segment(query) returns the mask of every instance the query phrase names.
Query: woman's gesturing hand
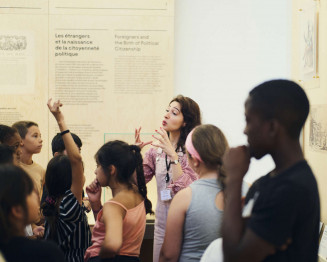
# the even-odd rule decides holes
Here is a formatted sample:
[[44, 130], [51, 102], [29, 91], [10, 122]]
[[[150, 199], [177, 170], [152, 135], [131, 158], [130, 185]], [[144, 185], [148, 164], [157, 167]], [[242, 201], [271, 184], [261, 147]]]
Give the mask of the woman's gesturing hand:
[[160, 130], [155, 130], [159, 137], [153, 136], [159, 143], [155, 144], [151, 144], [155, 147], [160, 148], [171, 158], [175, 158], [177, 155], [175, 149], [171, 143], [167, 132], [161, 127], [160, 126]]
[[140, 129], [135, 128], [135, 145], [140, 147], [141, 149], [145, 146], [152, 143], [153, 141], [142, 142], [140, 138], [140, 133], [141, 127], [138, 128]]

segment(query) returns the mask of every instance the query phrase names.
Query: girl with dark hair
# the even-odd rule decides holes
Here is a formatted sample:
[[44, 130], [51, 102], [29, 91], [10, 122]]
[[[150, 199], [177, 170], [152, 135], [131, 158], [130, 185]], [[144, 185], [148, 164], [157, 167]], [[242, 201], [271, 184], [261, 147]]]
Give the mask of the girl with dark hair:
[[13, 162], [16, 166], [17, 165], [19, 164], [20, 156], [22, 152], [20, 147], [21, 145], [21, 138], [17, 130], [11, 127], [5, 125], [1, 125], [0, 123], [0, 144], [4, 144], [9, 146], [15, 151], [14, 156]]
[[[13, 157], [11, 157], [7, 155], [7, 159], [4, 159], [6, 154], [5, 155], [4, 151], [0, 158], [0, 162], [5, 163], [11, 163], [17, 166], [21, 165], [20, 164], [21, 154], [22, 153], [21, 148], [21, 143], [22, 139], [21, 139], [20, 135], [16, 129], [12, 127], [4, 125], [0, 125], [0, 144], [3, 144], [3, 146], [7, 146], [12, 150], [13, 154], [10, 155]], [[31, 224], [27, 225], [25, 232], [26, 236], [31, 237], [31, 238], [42, 237], [44, 229], [43, 226], [39, 226], [35, 225], [35, 222], [39, 221], [40, 217], [35, 221], [33, 221], [33, 229]], [[7, 150], [9, 150], [8, 147]]]
[[[139, 261], [140, 250], [145, 230], [146, 220], [146, 213], [152, 213], [152, 205], [147, 196], [147, 192], [143, 170], [143, 162], [139, 146], [131, 145], [121, 141], [113, 141], [105, 144], [99, 149], [95, 156], [97, 167], [95, 172], [96, 178], [86, 189], [96, 221], [93, 231], [92, 238], [92, 246], [86, 250], [85, 261], [113, 261], [117, 262], [126, 261]], [[101, 195], [101, 187], [111, 187], [113, 198], [102, 206], [100, 201]], [[137, 187], [134, 181], [135, 173], [137, 178]]]
[[83, 261], [85, 251], [90, 246], [91, 234], [86, 215], [85, 216], [82, 199], [82, 193], [85, 180], [82, 159], [78, 147], [77, 147], [65, 122], [64, 117], [60, 109], [62, 105], [59, 100], [51, 105], [51, 99], [49, 99], [48, 104], [49, 109], [57, 121], [65, 146], [67, 152], [67, 156], [63, 155], [56, 156], [49, 161], [46, 172], [45, 180], [45, 184], [49, 195], [42, 207], [43, 214], [45, 217], [45, 239], [50, 239], [56, 242], [63, 251], [68, 262]]
[[222, 158], [228, 147], [227, 141], [220, 129], [212, 125], [202, 125], [195, 128], [188, 136], [186, 142], [186, 147], [189, 163], [193, 170], [199, 175], [199, 179], [186, 188], [182, 190], [176, 195], [171, 204], [168, 215], [166, 228], [166, 232], [160, 255], [160, 262], [169, 261], [200, 261], [202, 255], [211, 242], [221, 236], [221, 227], [224, 203], [223, 188], [225, 173], [222, 163]]
[[34, 189], [33, 183], [29, 176], [21, 168], [11, 165], [1, 165], [0, 168], [0, 250], [7, 262], [13, 262], [28, 261], [39, 262], [44, 261], [59, 262], [64, 261], [64, 257], [62, 253], [54, 243], [37, 240], [32, 240], [25, 238], [25, 234], [24, 230], [26, 226], [34, 221], [38, 217], [39, 211], [39, 204], [38, 197]]
[[14, 155], [15, 153], [13, 148], [9, 146], [4, 144], [0, 144], [0, 164], [13, 164], [14, 160]]
[[[156, 144], [151, 144], [156, 148], [152, 148], [146, 153], [143, 164], [146, 182], [149, 182], [154, 176], [156, 177], [158, 198], [156, 210], [156, 216], [154, 237], [153, 262], [158, 262], [160, 250], [164, 239], [167, 215], [172, 197], [180, 190], [186, 187], [198, 178], [196, 173], [189, 167], [184, 146], [186, 138], [190, 131], [196, 126], [201, 124], [201, 119], [200, 110], [198, 104], [190, 98], [179, 95], [170, 102], [160, 128], [156, 132], [158, 136], [152, 136], [159, 142]], [[152, 142], [142, 142], [140, 138], [140, 128], [135, 130], [135, 141], [141, 148], [146, 145]]]

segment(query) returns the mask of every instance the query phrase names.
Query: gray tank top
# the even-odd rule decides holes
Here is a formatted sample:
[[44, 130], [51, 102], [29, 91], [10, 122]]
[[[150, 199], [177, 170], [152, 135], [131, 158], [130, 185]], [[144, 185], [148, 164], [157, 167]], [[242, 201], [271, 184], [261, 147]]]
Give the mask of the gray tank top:
[[190, 186], [192, 193], [192, 199], [186, 214], [184, 225], [184, 232], [182, 248], [179, 260], [180, 262], [189, 261], [200, 261], [201, 257], [205, 250], [212, 241], [220, 237], [221, 237], [221, 227], [223, 212], [216, 207], [215, 202], [216, 195], [221, 191], [221, 186], [218, 184], [216, 179], [201, 179], [194, 182]]

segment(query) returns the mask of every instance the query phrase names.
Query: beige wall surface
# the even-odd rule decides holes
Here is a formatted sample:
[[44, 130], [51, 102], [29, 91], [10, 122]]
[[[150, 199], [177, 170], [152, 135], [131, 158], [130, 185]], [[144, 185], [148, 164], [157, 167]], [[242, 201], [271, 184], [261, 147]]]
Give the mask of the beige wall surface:
[[[150, 2], [143, 0], [119, 0], [103, 1], [67, 0], [63, 1], [53, 0], [34, 0], [28, 1], [2, 0], [0, 13], [0, 122], [9, 125], [19, 120], [32, 120], [39, 123], [44, 142], [43, 151], [33, 159], [45, 167], [51, 155], [50, 143], [52, 138], [58, 131], [57, 125], [47, 110], [46, 103], [49, 97], [62, 100], [63, 110], [69, 129], [80, 136], [83, 142], [82, 155], [85, 163], [86, 185], [95, 178], [94, 172], [95, 166], [94, 155], [99, 147], [106, 141], [114, 139], [123, 139], [133, 143], [134, 128], [142, 125], [142, 132], [149, 134], [160, 126], [165, 110], [173, 95], [173, 62], [174, 6], [172, 0], [162, 0]], [[150, 199], [156, 202], [156, 185], [152, 181], [149, 187]], [[102, 200], [107, 200], [110, 195], [106, 189], [106, 197]]]
[[[314, 1], [312, 0], [293, 0], [292, 45], [292, 75], [293, 79], [303, 86], [310, 100], [311, 107], [309, 116], [304, 129], [304, 153], [316, 176], [319, 188], [321, 204], [321, 220], [327, 224], [327, 191], [326, 189], [327, 179], [326, 173], [327, 167], [327, 76], [327, 0]], [[311, 33], [308, 24], [308, 14], [312, 16], [312, 5], [314, 8], [314, 13], [313, 35], [312, 39], [314, 40], [312, 47], [308, 38], [308, 32]], [[303, 65], [306, 55], [311, 52], [313, 46], [313, 60], [314, 64], [308, 63], [307, 71], [303, 69]], [[305, 40], [307, 42], [309, 49], [305, 49]]]

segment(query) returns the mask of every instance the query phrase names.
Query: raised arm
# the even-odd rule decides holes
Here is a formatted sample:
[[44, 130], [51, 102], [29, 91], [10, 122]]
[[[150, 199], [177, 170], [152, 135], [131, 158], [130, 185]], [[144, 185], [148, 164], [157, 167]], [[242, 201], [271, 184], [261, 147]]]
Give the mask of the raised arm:
[[59, 100], [52, 103], [52, 99], [50, 98], [47, 104], [50, 111], [56, 119], [59, 129], [62, 134], [62, 136], [67, 154], [68, 157], [71, 164], [72, 172], [72, 181], [71, 190], [74, 195], [80, 204], [82, 204], [82, 194], [83, 188], [85, 181], [83, 164], [81, 156], [79, 150], [74, 141], [69, 131], [64, 119], [64, 116], [60, 109], [62, 105]]
[[167, 219], [165, 236], [163, 244], [161, 250], [160, 255], [159, 262], [178, 262], [183, 242], [183, 232], [186, 213], [191, 200], [191, 188], [186, 188], [178, 193], [173, 199], [169, 210]]

